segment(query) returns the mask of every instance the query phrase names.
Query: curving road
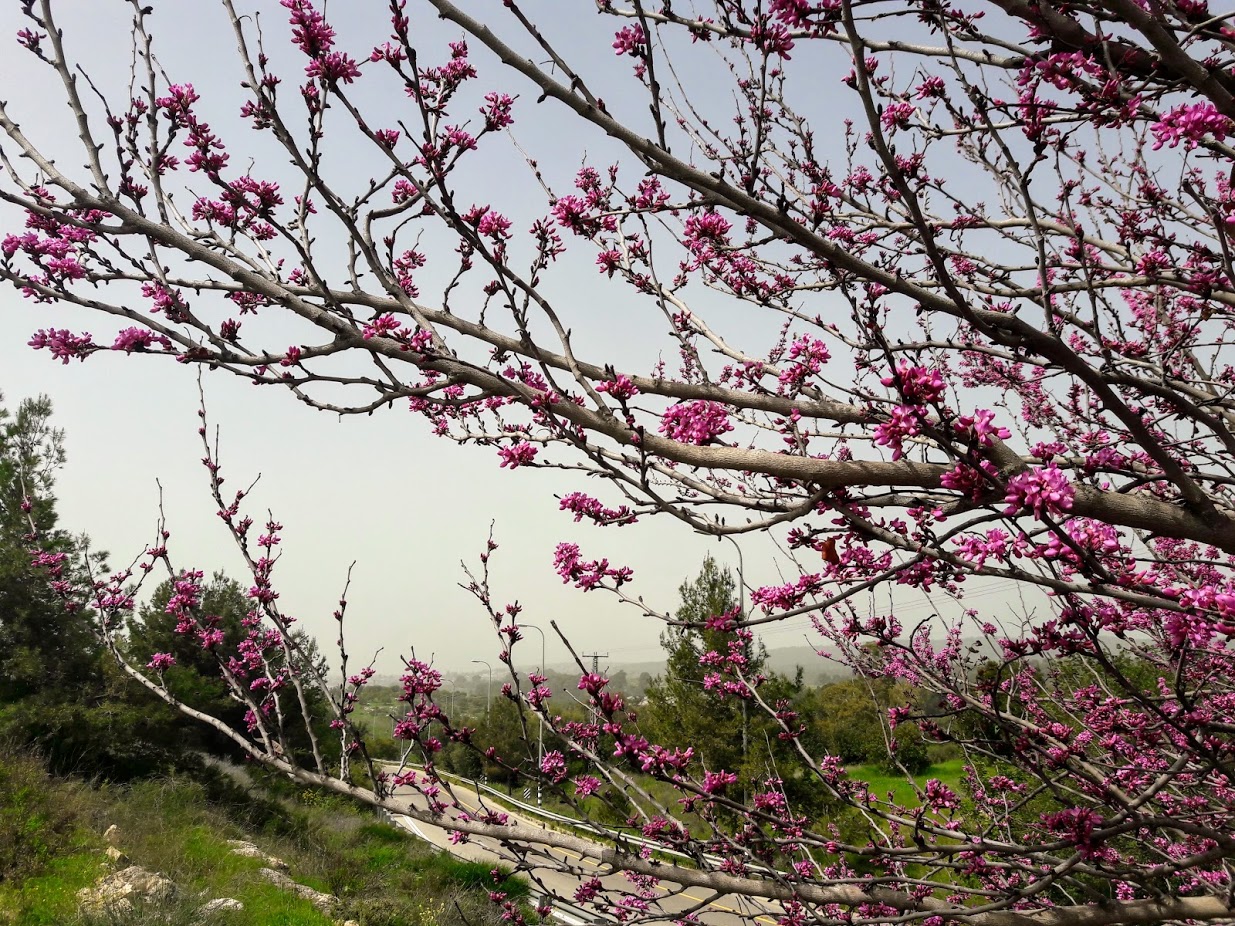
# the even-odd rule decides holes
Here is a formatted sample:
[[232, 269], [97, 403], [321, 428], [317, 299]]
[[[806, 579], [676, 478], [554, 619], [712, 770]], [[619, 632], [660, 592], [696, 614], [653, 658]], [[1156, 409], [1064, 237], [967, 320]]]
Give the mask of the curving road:
[[[761, 905], [748, 898], [710, 893], [701, 888], [687, 888], [664, 883], [644, 894], [650, 905], [647, 915], [659, 919], [673, 919], [694, 911], [700, 922], [713, 926], [735, 926], [755, 924], [775, 926], [780, 912], [775, 905]], [[594, 878], [599, 878], [602, 886], [615, 892], [630, 893], [637, 889], [622, 873], [606, 873], [606, 866], [567, 850], [536, 847], [529, 855], [528, 862], [534, 866], [538, 857], [544, 864], [533, 868], [528, 877], [543, 890], [560, 897], [574, 898], [579, 887]], [[397, 823], [423, 840], [462, 859], [485, 863], [512, 862], [495, 840], [472, 836], [467, 843], [452, 843], [450, 830], [396, 815]], [[525, 815], [519, 815], [492, 801], [486, 802], [476, 790], [456, 781], [450, 781], [453, 795], [465, 812], [472, 813], [487, 810], [503, 812], [525, 825], [544, 828], [544, 822]], [[554, 917], [570, 926], [580, 926], [584, 923], [612, 923], [613, 918], [581, 902], [555, 906]], [[416, 807], [427, 809], [427, 800], [412, 788], [400, 789], [397, 796], [411, 801]], [[459, 811], [451, 810], [448, 815], [456, 817]]]

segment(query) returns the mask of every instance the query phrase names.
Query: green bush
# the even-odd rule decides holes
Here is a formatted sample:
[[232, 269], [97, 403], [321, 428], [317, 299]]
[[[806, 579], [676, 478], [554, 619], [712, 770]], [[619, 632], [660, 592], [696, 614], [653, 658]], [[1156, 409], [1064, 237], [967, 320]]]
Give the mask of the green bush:
[[36, 873], [53, 858], [83, 844], [83, 833], [80, 826], [82, 806], [79, 796], [86, 786], [67, 781], [50, 783], [40, 762], [36, 758], [5, 754], [0, 750], [0, 883], [19, 882]]

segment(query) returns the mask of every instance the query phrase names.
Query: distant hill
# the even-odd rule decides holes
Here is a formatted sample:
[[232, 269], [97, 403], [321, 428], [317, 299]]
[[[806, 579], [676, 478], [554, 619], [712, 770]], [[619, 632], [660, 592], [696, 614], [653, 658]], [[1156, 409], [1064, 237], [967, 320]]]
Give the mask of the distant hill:
[[[767, 667], [777, 673], [792, 675], [800, 665], [804, 671], [804, 681], [811, 687], [850, 677], [852, 673], [846, 669], [820, 657], [812, 647], [804, 645], [785, 647], [769, 648]], [[607, 672], [611, 676], [623, 670], [633, 682], [644, 672], [653, 677], [663, 674], [665, 667], [664, 660], [634, 662], [611, 660], [607, 662]], [[563, 664], [550, 667], [556, 672], [566, 672], [570, 666]]]

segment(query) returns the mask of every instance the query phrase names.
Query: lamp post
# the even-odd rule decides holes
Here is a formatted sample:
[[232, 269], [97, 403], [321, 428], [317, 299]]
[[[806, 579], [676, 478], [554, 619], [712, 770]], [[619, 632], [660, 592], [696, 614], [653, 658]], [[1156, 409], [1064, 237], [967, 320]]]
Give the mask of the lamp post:
[[[743, 554], [740, 546], [731, 534], [721, 535], [724, 539], [728, 539], [734, 546], [738, 556], [739, 612], [740, 618], [745, 619], [745, 587]], [[748, 712], [747, 698], [742, 698], [742, 751], [745, 763], [748, 752]], [[743, 799], [745, 803], [745, 782]]]
[[[544, 720], [539, 706], [537, 710], [539, 724], [538, 743], [538, 762], [536, 788], [537, 807], [542, 806], [542, 788], [541, 769], [543, 765], [544, 753]], [[532, 624], [521, 624], [520, 627], [535, 630], [541, 637], [541, 663], [537, 673], [545, 675], [545, 645], [546, 639], [542, 629]]]
[[745, 594], [744, 563], [742, 551], [740, 546], [732, 535], [726, 534], [717, 539], [726, 539], [733, 543], [738, 556], [739, 590], [740, 612], [743, 617], [745, 616]]
[[492, 677], [492, 666], [484, 660], [477, 660], [475, 659], [470, 661], [475, 664], [482, 664], [487, 667], [489, 674], [486, 707], [486, 716], [490, 715], [491, 709]]
[[455, 720], [455, 696], [457, 692], [457, 682], [453, 679], [445, 679], [452, 687], [450, 694], [450, 705], [451, 723], [453, 724]]

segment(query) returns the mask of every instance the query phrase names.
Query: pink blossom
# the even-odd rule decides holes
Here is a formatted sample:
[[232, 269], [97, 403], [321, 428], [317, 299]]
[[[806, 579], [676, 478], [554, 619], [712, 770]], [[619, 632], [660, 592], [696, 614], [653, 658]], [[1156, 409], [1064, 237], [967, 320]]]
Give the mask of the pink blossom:
[[734, 430], [724, 408], [716, 403], [704, 400], [698, 400], [693, 402], [674, 405], [667, 409], [662, 417], [659, 428], [660, 432], [677, 441], [699, 445], [707, 444], [723, 433]]
[[46, 38], [46, 34], [37, 32], [27, 28], [23, 28], [17, 32], [18, 43], [30, 51], [42, 57], [41, 40]]
[[587, 775], [583, 775], [574, 780], [576, 791], [576, 796], [581, 798], [589, 796], [597, 792], [601, 785], [601, 781], [596, 777]]
[[578, 546], [570, 543], [559, 543], [555, 549], [554, 567], [564, 583], [573, 582], [576, 588], [589, 591], [599, 587], [606, 578], [612, 579], [617, 587], [633, 579], [633, 571], [628, 567], [612, 567], [607, 559], [592, 561], [582, 561]]
[[170, 653], [154, 653], [148, 663], [146, 667], [158, 672], [162, 672], [177, 664], [175, 657]]
[[326, 22], [323, 15], [307, 0], [280, 0], [280, 4], [290, 11], [289, 23], [293, 26], [292, 40], [308, 57], [317, 58], [329, 51], [334, 44], [335, 32]]
[[894, 374], [882, 378], [881, 383], [888, 387], [897, 387], [910, 404], [918, 405], [931, 403], [938, 399], [946, 389], [942, 374], [936, 369], [929, 369], [902, 361], [898, 366]]
[[185, 320], [188, 314], [189, 304], [184, 298], [180, 291], [168, 288], [158, 281], [143, 283], [141, 295], [152, 300], [153, 304], [152, 312], [165, 314], [169, 321], [177, 322]]
[[1015, 514], [1030, 508], [1040, 520], [1045, 512], [1058, 513], [1071, 509], [1075, 490], [1064, 473], [1053, 462], [1044, 467], [1029, 469], [1014, 476], [1008, 482], [1005, 497], [1006, 504], [1004, 514]]
[[112, 346], [111, 350], [122, 350], [129, 354], [135, 351], [148, 351], [153, 345], [158, 344], [168, 351], [172, 350], [172, 343], [168, 338], [145, 329], [130, 327], [119, 332]]
[[637, 56], [643, 52], [647, 44], [647, 37], [642, 25], [634, 24], [623, 28], [617, 32], [612, 46], [619, 56], [624, 55]]
[[[963, 463], [958, 463], [954, 468], [943, 473], [940, 478], [940, 484], [944, 487], [963, 493], [975, 501], [979, 500], [985, 492], [989, 484], [982, 472]], [[993, 477], [998, 473], [993, 464], [986, 460], [981, 460], [980, 465], [981, 469], [989, 476]]]
[[563, 754], [555, 749], [545, 753], [541, 762], [540, 769], [546, 775], [555, 783], [559, 783], [565, 779], [567, 774], [567, 765]]
[[499, 447], [498, 452], [501, 459], [500, 467], [513, 469], [533, 463], [539, 450], [535, 445], [525, 442], [520, 442], [509, 446]]
[[39, 329], [31, 338], [28, 344], [36, 350], [47, 349], [55, 359], [59, 359], [66, 365], [73, 358], [83, 360], [96, 348], [91, 339], [91, 335], [87, 332], [79, 336], [65, 329]]
[[490, 131], [507, 127], [513, 123], [512, 109], [513, 105], [513, 98], [506, 94], [494, 91], [486, 94], [484, 98], [487, 104], [479, 109], [485, 118], [485, 128]]
[[769, 23], [764, 19], [760, 19], [751, 27], [750, 41], [754, 46], [766, 54], [779, 56], [788, 59], [792, 59], [790, 53], [794, 46], [794, 42], [788, 30], [782, 23]]
[[702, 784], [703, 790], [709, 794], [715, 794], [724, 791], [727, 786], [737, 782], [738, 776], [734, 773], [722, 770], [717, 772], [709, 772], [705, 774]]
[[577, 234], [588, 234], [595, 226], [594, 221], [588, 218], [588, 208], [584, 200], [573, 194], [568, 194], [557, 199], [552, 208], [552, 212], [559, 225], [569, 229]]
[[780, 373], [777, 380], [784, 387], [799, 387], [811, 376], [820, 372], [822, 367], [830, 358], [830, 353], [826, 345], [821, 340], [807, 336], [802, 336], [795, 339], [789, 348], [788, 359], [790, 361]]
[[1007, 428], [993, 425], [994, 412], [986, 409], [977, 409], [972, 415], [959, 417], [955, 426], [957, 433], [976, 441], [979, 446], [987, 447], [993, 446], [993, 437], [1002, 440], [1010, 437], [1011, 433]]
[[1155, 138], [1154, 151], [1165, 145], [1174, 148], [1182, 141], [1188, 149], [1192, 149], [1209, 134], [1221, 142], [1231, 130], [1231, 120], [1217, 111], [1210, 102], [1179, 105], [1149, 127]]
[[628, 400], [638, 393], [638, 389], [626, 375], [618, 374], [614, 380], [607, 380], [596, 383], [595, 390], [600, 393], [606, 393], [620, 400]]
[[597, 524], [604, 525], [612, 524], [623, 525], [634, 523], [636, 518], [630, 507], [623, 505], [616, 509], [610, 509], [603, 506], [599, 500], [580, 492], [572, 492], [560, 499], [560, 510], [573, 511], [575, 522], [579, 522], [585, 517]]
[[711, 211], [690, 215], [684, 224], [683, 231], [683, 239], [689, 244], [693, 242], [710, 241], [720, 243], [727, 242], [731, 224], [719, 213]]
[[476, 229], [482, 235], [497, 240], [509, 239], [510, 235], [511, 221], [504, 216], [488, 209], [480, 219]]
[[1097, 843], [1093, 838], [1093, 831], [1103, 823], [1103, 817], [1095, 811], [1089, 808], [1078, 807], [1042, 814], [1040, 818], [1047, 830], [1069, 840], [1083, 856], [1090, 857], [1097, 851]]
[[889, 420], [879, 424], [874, 431], [874, 443], [892, 449], [892, 461], [898, 461], [903, 455], [903, 444], [905, 440], [921, 434], [922, 420], [925, 410], [918, 406], [910, 406], [898, 405], [892, 409]]
[[362, 337], [367, 340], [372, 338], [388, 336], [400, 328], [400, 324], [393, 314], [386, 313], [376, 317], [370, 322], [363, 326]]
[[886, 129], [891, 130], [908, 127], [911, 118], [915, 111], [915, 107], [911, 103], [903, 102], [889, 104], [884, 109], [879, 119]]

